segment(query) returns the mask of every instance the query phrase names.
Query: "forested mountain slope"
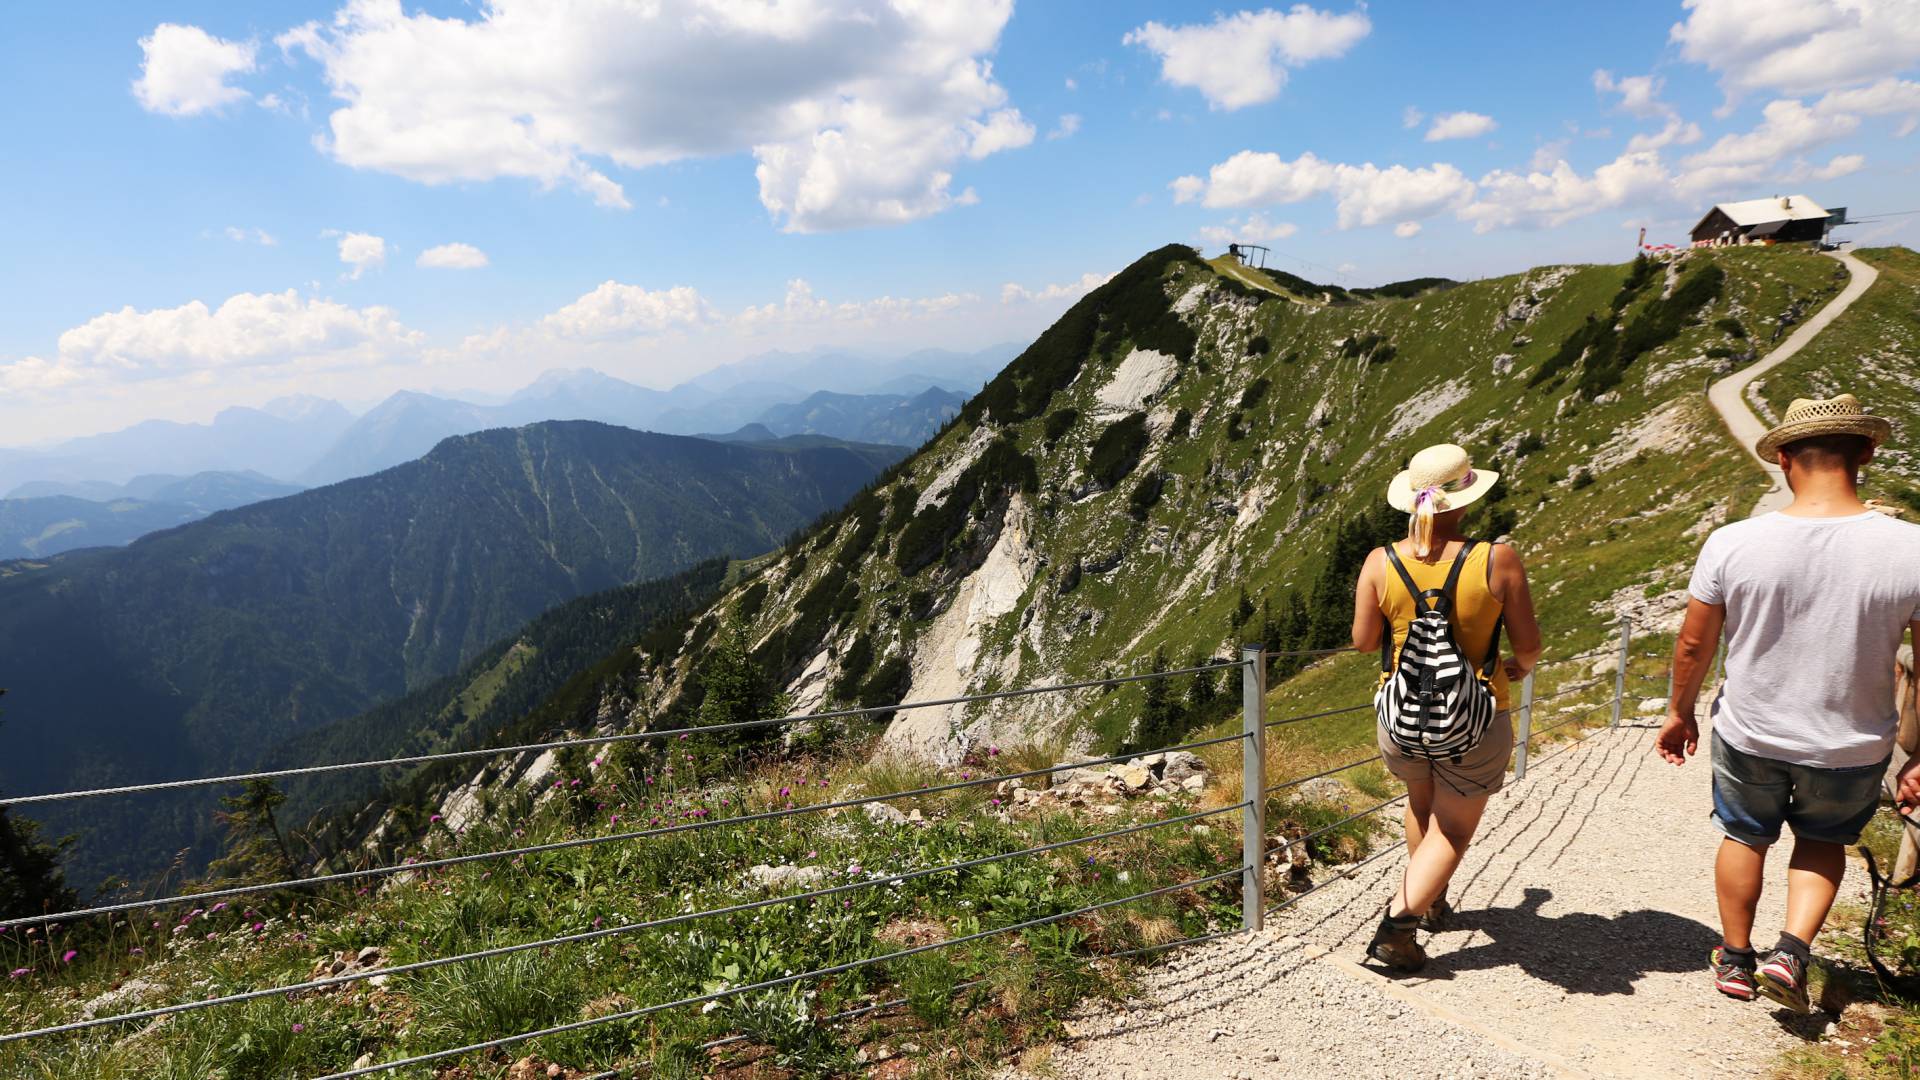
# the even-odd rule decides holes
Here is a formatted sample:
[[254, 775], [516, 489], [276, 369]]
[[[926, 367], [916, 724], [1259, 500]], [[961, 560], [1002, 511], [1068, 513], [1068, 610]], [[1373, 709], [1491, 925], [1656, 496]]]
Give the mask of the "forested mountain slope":
[[[670, 574], [721, 554], [762, 552], [865, 485], [886, 460], [860, 447], [775, 448], [657, 435], [588, 422], [554, 422], [452, 438], [418, 461], [363, 478], [223, 513], [116, 548], [0, 566], [0, 683], [8, 686], [7, 753], [0, 756], [0, 789], [19, 793], [201, 774], [249, 764], [289, 735], [352, 715], [450, 672], [550, 607], [571, 597]], [[103, 849], [124, 850], [123, 867], [163, 863], [172, 852], [146, 824], [158, 811], [135, 800], [90, 808], [88, 818], [47, 816], [57, 830], [86, 826], [75, 877], [87, 885]]]

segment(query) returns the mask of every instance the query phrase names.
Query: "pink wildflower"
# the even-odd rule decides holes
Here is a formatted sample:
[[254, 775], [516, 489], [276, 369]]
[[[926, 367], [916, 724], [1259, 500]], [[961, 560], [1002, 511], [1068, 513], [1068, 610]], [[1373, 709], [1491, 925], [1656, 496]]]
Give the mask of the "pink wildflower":
[[28, 966], [12, 970], [9, 975], [10, 979], [18, 979], [23, 977], [32, 973], [32, 969]]
[[76, 950], [69, 949], [63, 954], [62, 961], [63, 964], [71, 964], [78, 954]]
[[291, 1025], [291, 1031], [296, 1034], [302, 1033], [305, 1029], [304, 1024], [296, 1022]]
[[129, 955], [131, 956], [138, 957], [144, 955], [144, 949], [139, 947], [135, 947], [130, 950]]
[[440, 814], [436, 813], [430, 816], [430, 823], [438, 823], [442, 821], [444, 817]]

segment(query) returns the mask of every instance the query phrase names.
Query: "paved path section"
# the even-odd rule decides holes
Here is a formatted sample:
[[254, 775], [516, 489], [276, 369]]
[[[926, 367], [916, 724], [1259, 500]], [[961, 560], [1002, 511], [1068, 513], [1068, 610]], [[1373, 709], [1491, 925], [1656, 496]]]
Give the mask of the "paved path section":
[[1745, 455], [1767, 474], [1772, 487], [1755, 508], [1754, 517], [1786, 506], [1791, 498], [1777, 463], [1762, 460], [1754, 452], [1753, 446], [1769, 427], [1755, 415], [1745, 398], [1746, 388], [1756, 379], [1792, 357], [1847, 309], [1877, 279], [1877, 270], [1849, 253], [1837, 252], [1831, 254], [1851, 271], [1851, 279], [1841, 292], [1762, 359], [1713, 383], [1709, 390], [1709, 401], [1722, 418], [1733, 438]]

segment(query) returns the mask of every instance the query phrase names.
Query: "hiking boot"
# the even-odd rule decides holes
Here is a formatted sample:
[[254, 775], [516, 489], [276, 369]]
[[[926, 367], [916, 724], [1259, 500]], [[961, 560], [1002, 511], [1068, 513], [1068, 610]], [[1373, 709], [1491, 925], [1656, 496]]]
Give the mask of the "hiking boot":
[[1434, 902], [1420, 921], [1420, 928], [1430, 933], [1443, 931], [1449, 929], [1451, 918], [1456, 912], [1444, 896]]
[[1413, 973], [1423, 969], [1428, 957], [1416, 938], [1417, 920], [1409, 916], [1399, 920], [1384, 917], [1366, 950], [1366, 956], [1400, 973]]
[[1808, 1014], [1812, 1011], [1806, 984], [1807, 974], [1805, 961], [1785, 950], [1773, 950], [1759, 962], [1756, 973], [1758, 991], [1776, 1003], [1799, 1014]]
[[1723, 994], [1742, 1001], [1751, 1001], [1756, 995], [1755, 974], [1755, 961], [1751, 954], [1739, 958], [1724, 956], [1722, 946], [1715, 946], [1710, 952], [1710, 962], [1713, 972], [1716, 989]]

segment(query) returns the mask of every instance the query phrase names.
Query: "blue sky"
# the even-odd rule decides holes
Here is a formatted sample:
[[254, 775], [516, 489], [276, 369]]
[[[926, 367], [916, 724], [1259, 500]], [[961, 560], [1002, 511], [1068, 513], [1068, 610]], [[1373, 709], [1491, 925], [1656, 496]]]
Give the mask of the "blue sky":
[[[1920, 6], [1909, 0], [1748, 0], [1486, 7], [1398, 4], [1207, 8], [1180, 3], [924, 3], [920, 0], [664, 0], [651, 20], [609, 0], [497, 0], [493, 5], [355, 0], [349, 3], [36, 5], [13, 13], [0, 50], [0, 222], [0, 445], [40, 441], [160, 416], [190, 420], [295, 392], [367, 403], [401, 387], [512, 389], [549, 367], [587, 365], [662, 387], [716, 364], [771, 349], [972, 347], [1029, 337], [1100, 279], [1159, 243], [1264, 239], [1283, 269], [1360, 285], [1431, 274], [1469, 279], [1553, 261], [1623, 261], [1640, 227], [1674, 242], [1711, 202], [1796, 190], [1861, 217], [1920, 208]], [[1920, 214], [1853, 227], [1859, 241], [1912, 243]]]

